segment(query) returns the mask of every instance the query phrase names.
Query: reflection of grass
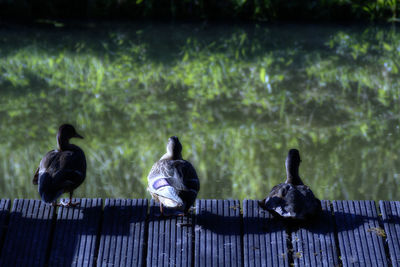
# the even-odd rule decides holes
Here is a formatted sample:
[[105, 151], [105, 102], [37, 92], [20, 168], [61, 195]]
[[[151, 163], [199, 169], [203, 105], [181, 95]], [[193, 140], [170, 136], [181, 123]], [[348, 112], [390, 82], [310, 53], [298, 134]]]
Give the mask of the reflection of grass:
[[[199, 31], [198, 35], [194, 35], [183, 27], [175, 30], [173, 37], [155, 33], [153, 29], [127, 31], [123, 30], [86, 38], [75, 32], [61, 34], [42, 32], [36, 36], [27, 36], [31, 43], [6, 33], [1, 35], [0, 58], [0, 122], [1, 196], [33, 197], [37, 195], [31, 184], [31, 177], [42, 155], [55, 146], [55, 132], [60, 122], [70, 122], [76, 125], [86, 138], [75, 142], [85, 150], [88, 161], [88, 179], [76, 194], [83, 196], [122, 197], [146, 197], [146, 176], [152, 165], [164, 152], [166, 139], [173, 134], [179, 135], [184, 146], [184, 156], [192, 161], [198, 171], [201, 181], [200, 197], [219, 198], [263, 198], [274, 184], [284, 181], [284, 159], [289, 148], [298, 146], [303, 158], [301, 173], [318, 197], [328, 199], [398, 199], [399, 145], [399, 80], [396, 67], [399, 60], [400, 34], [382, 29], [368, 29], [361, 33], [320, 29], [324, 40], [309, 40], [297, 29], [232, 29], [222, 35]], [[176, 46], [161, 45], [163, 40]]]

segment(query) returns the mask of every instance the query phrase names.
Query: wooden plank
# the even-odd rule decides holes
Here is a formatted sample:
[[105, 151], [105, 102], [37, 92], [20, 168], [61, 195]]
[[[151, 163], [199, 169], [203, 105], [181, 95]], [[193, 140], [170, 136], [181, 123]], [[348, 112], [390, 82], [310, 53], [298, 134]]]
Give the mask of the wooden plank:
[[286, 231], [284, 225], [280, 220], [276, 219], [267, 211], [262, 210], [259, 206], [256, 200], [243, 200], [243, 219], [244, 235], [243, 239], [244, 251], [244, 267], [263, 266], [289, 266]]
[[306, 223], [292, 233], [293, 258], [295, 266], [339, 266], [339, 259], [336, 251], [335, 236], [335, 230], [334, 219], [332, 215], [332, 212], [329, 201], [321, 201], [323, 212], [319, 217], [312, 221]]
[[0, 254], [1, 252], [1, 248], [3, 247], [3, 243], [5, 236], [8, 224], [10, 207], [11, 201], [8, 199], [1, 199], [0, 202]]
[[0, 266], [45, 266], [47, 248], [49, 244], [53, 216], [55, 215], [53, 207], [39, 200], [35, 200], [15, 199], [13, 205], [10, 217], [9, 225], [1, 255]]
[[387, 241], [389, 249], [390, 258], [391, 260], [392, 266], [400, 266], [400, 201], [379, 201], [380, 209], [382, 214], [384, 229], [387, 237]]
[[379, 229], [378, 217], [374, 201], [333, 201], [334, 214], [337, 227], [340, 252], [343, 266], [352, 266], [356, 265], [365, 266], [387, 266], [388, 264], [385, 253], [383, 240], [382, 237], [377, 234], [376, 230]]
[[99, 250], [97, 261], [97, 266], [143, 266], [144, 261], [143, 257], [143, 253], [145, 242], [145, 232], [148, 203], [147, 199], [106, 199], [105, 203], [103, 221]]
[[95, 249], [102, 213], [102, 199], [73, 199], [73, 202], [78, 202], [81, 204], [76, 207], [59, 207], [57, 218], [52, 244], [52, 248], [50, 254], [49, 266], [93, 266], [95, 261]]
[[240, 204], [238, 200], [214, 200], [198, 200], [196, 203], [196, 215], [195, 238], [195, 267], [206, 266], [242, 266], [241, 237], [241, 227]]
[[[192, 256], [193, 226], [193, 216], [186, 216], [184, 217], [180, 216], [160, 217], [159, 205], [153, 200], [151, 200], [150, 208], [148, 237], [147, 258], [147, 266], [184, 266], [191, 267], [193, 261]], [[166, 214], [172, 214], [172, 212], [165, 209]]]

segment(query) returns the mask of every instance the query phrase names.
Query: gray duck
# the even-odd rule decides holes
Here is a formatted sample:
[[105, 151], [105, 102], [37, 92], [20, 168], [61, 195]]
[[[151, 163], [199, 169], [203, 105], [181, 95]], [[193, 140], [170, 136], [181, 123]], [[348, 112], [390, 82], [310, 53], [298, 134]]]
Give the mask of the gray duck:
[[271, 212], [274, 215], [280, 217], [301, 220], [305, 220], [313, 217], [319, 213], [322, 209], [320, 200], [316, 198], [310, 188], [304, 184], [299, 175], [299, 167], [301, 160], [299, 152], [297, 149], [290, 149], [285, 163], [286, 167], [287, 178], [285, 182], [277, 185], [273, 187], [267, 198], [259, 202], [260, 207]]
[[[38, 191], [43, 201], [47, 203], [52, 203], [53, 205], [74, 206], [78, 205], [78, 203], [72, 203], [73, 192], [84, 180], [86, 176], [86, 160], [85, 155], [82, 149], [74, 144], [70, 144], [69, 141], [72, 138], [84, 138], [78, 134], [73, 126], [69, 124], [64, 124], [60, 126], [57, 135], [57, 139], [58, 149], [49, 151], [42, 159], [34, 175], [33, 182], [34, 185], [38, 185]], [[70, 197], [69, 202], [57, 204], [57, 200], [61, 194], [65, 193], [69, 191]]]
[[148, 177], [148, 189], [153, 199], [159, 202], [161, 215], [163, 216], [163, 206], [179, 211], [183, 211], [183, 214], [178, 215], [186, 215], [196, 199], [200, 186], [198, 177], [195, 169], [190, 162], [182, 159], [182, 146], [177, 136], [173, 136], [169, 138], [166, 149], [168, 151], [153, 165]]

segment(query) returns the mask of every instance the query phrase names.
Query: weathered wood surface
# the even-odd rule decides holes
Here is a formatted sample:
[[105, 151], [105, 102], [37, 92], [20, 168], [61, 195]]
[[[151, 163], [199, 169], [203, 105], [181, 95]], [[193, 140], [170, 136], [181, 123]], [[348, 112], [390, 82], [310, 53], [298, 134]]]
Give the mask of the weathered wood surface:
[[2, 242], [6, 233], [8, 223], [10, 206], [11, 206], [11, 201], [8, 199], [1, 199], [0, 202], [0, 252], [1, 254]]
[[0, 266], [44, 266], [46, 257], [47, 246], [49, 245], [50, 235], [52, 227], [52, 221], [54, 214], [54, 208], [50, 205], [38, 200], [15, 199], [14, 201], [10, 216], [9, 224], [1, 254]]
[[106, 199], [105, 203], [100, 243], [97, 262], [97, 266], [143, 266], [143, 256], [145, 245], [145, 240], [146, 220], [148, 204], [147, 199]]
[[388, 262], [385, 253], [384, 243], [382, 238], [379, 234], [379, 220], [374, 201], [333, 201], [334, 214], [337, 227], [339, 244], [343, 266], [387, 266]]
[[391, 262], [393, 267], [400, 266], [400, 201], [379, 201], [384, 227], [385, 232], [387, 236], [387, 240], [390, 256]]
[[49, 266], [93, 266], [95, 261], [96, 249], [96, 242], [100, 231], [99, 230], [102, 212], [102, 199], [73, 199], [73, 202], [78, 202], [81, 204], [76, 207], [59, 207], [55, 230], [53, 236], [51, 252], [49, 262]]
[[280, 220], [273, 218], [271, 214], [267, 211], [262, 210], [259, 206], [256, 200], [244, 200], [243, 204], [244, 242], [243, 240], [244, 252], [244, 267], [263, 266], [289, 266], [288, 258], [289, 254], [287, 243], [287, 236], [285, 226]]
[[[191, 267], [193, 259], [192, 257], [193, 253], [192, 243], [193, 239], [193, 230], [194, 224], [192, 216], [183, 217], [181, 216], [160, 217], [160, 212], [159, 205], [152, 200], [151, 202], [149, 218], [148, 242], [147, 253], [147, 266], [184, 266]], [[167, 216], [170, 212], [164, 208], [164, 211]]]
[[323, 211], [321, 215], [308, 224], [298, 226], [300, 227], [292, 226], [296, 229], [293, 229], [291, 238], [293, 247], [293, 257], [295, 266], [339, 266], [339, 258], [337, 254], [335, 240], [335, 226], [329, 201], [321, 201]]
[[198, 200], [196, 203], [196, 215], [195, 238], [195, 267], [212, 266], [242, 266], [241, 239], [241, 229], [240, 202], [237, 200], [214, 200]]
[[400, 266], [400, 201], [380, 201], [378, 208], [374, 201], [322, 201], [324, 212], [310, 223], [284, 222], [259, 208], [256, 200], [244, 200], [242, 209], [239, 200], [197, 200], [195, 212], [187, 217], [159, 217], [159, 206], [152, 201], [137, 199], [106, 199], [104, 207], [102, 199], [74, 199], [81, 205], [76, 207], [61, 207], [55, 208], [38, 200], [15, 199], [12, 206], [10, 200], [0, 200], [0, 266], [164, 266], [336, 266]]

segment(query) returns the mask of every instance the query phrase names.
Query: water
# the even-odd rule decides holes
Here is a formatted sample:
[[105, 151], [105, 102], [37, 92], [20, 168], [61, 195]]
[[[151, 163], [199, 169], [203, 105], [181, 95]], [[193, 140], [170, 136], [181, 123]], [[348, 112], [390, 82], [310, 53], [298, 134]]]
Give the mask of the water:
[[76, 192], [76, 197], [100, 197], [139, 198], [146, 197], [147, 175], [153, 163], [163, 155], [168, 136], [178, 135], [183, 145], [183, 157], [191, 161], [196, 168], [201, 181], [200, 198], [263, 198], [273, 186], [285, 179], [284, 161], [289, 148], [299, 148], [302, 158], [300, 176], [321, 199], [399, 199], [400, 149], [399, 109], [400, 105], [400, 34], [392, 27], [355, 27], [328, 25], [269, 25], [145, 24], [88, 24], [75, 28], [27, 28], [8, 26], [0, 31], [0, 196], [10, 198], [38, 198], [37, 189], [30, 183], [41, 157], [56, 146], [56, 130], [61, 123], [71, 122], [85, 138], [72, 141], [84, 149], [88, 162], [87, 180]]

